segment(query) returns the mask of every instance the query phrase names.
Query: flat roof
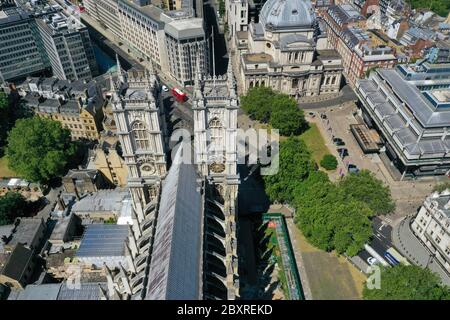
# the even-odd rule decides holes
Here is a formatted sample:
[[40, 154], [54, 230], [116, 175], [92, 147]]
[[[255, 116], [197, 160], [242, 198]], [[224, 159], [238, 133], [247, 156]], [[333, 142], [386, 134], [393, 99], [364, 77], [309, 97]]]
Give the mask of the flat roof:
[[203, 26], [203, 18], [189, 18], [187, 19], [175, 20], [166, 24], [165, 27], [165, 31], [174, 37], [178, 39], [183, 39], [197, 37], [205, 37], [205, 32]]
[[129, 190], [124, 189], [116, 189], [112, 190], [100, 190], [94, 193], [83, 198], [79, 201], [74, 204], [71, 210], [76, 213], [91, 212], [97, 212], [101, 211], [108, 212], [115, 212], [119, 213], [121, 210], [123, 205], [123, 201], [130, 198]]
[[125, 248], [124, 244], [128, 236], [129, 229], [129, 225], [99, 224], [86, 225], [86, 228], [78, 250], [76, 254], [77, 257], [88, 257], [111, 256], [123, 256]]

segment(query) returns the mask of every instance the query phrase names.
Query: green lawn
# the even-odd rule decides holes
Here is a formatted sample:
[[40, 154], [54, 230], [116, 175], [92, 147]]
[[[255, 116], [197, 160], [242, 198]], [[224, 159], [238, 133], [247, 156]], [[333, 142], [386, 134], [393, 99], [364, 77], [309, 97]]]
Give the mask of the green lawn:
[[8, 163], [6, 157], [2, 157], [4, 158], [0, 158], [0, 178], [14, 177], [18, 175], [15, 174], [15, 172], [8, 168]]
[[302, 254], [305, 271], [308, 278], [313, 300], [358, 300], [362, 298], [362, 290], [366, 277], [343, 257], [338, 257], [333, 253], [329, 253], [314, 247], [307, 241], [299, 229], [294, 224], [291, 230], [291, 238], [295, 244], [294, 250], [300, 250]]
[[320, 131], [315, 123], [309, 123], [309, 129], [300, 135], [300, 137], [306, 144], [308, 148], [312, 153], [313, 158], [318, 165], [325, 154], [329, 154], [330, 152], [328, 148], [325, 144], [324, 140], [320, 132]]

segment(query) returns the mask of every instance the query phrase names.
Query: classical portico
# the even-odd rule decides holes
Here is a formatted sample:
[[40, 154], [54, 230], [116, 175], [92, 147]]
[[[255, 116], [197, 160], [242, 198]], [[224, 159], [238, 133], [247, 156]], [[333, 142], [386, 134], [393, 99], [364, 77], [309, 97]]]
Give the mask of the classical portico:
[[330, 93], [337, 93], [340, 87], [342, 67], [339, 55], [330, 53], [335, 50], [317, 50], [317, 40], [320, 30], [313, 9], [309, 0], [268, 0], [261, 11], [259, 23], [251, 22], [248, 29], [248, 36], [247, 47], [241, 47], [240, 73], [245, 92], [251, 87], [265, 86], [298, 98], [305, 96], [313, 96]]

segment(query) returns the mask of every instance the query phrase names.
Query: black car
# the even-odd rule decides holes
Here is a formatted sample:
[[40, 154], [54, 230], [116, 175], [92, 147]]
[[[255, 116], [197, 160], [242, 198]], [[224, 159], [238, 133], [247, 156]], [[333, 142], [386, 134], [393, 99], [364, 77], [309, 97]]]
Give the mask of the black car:
[[341, 146], [345, 145], [345, 143], [341, 138], [335, 137], [337, 138], [333, 138], [333, 143], [337, 145], [337, 146]]
[[348, 167], [348, 172], [351, 173], [359, 173], [360, 170], [359, 169], [356, 165], [352, 164], [349, 164]]
[[323, 114], [322, 112], [321, 117], [323, 119], [327, 119], [327, 118], [326, 114]]
[[346, 148], [338, 148], [337, 150], [341, 158], [343, 158], [347, 156], [349, 156], [348, 149]]

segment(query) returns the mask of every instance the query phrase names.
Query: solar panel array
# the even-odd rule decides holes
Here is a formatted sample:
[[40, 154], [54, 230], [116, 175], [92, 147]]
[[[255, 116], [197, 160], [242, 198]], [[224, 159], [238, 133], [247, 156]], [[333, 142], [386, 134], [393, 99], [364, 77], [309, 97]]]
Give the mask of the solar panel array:
[[128, 234], [128, 225], [97, 224], [87, 225], [79, 250], [77, 252], [77, 257], [86, 257], [109, 256], [120, 256], [124, 255], [124, 244]]

